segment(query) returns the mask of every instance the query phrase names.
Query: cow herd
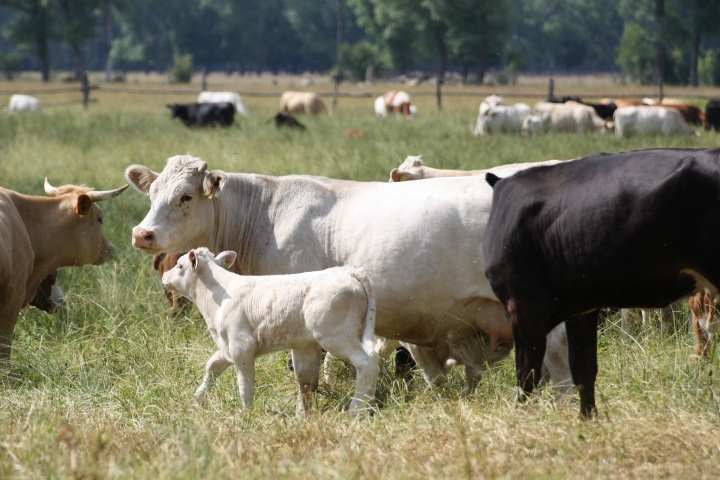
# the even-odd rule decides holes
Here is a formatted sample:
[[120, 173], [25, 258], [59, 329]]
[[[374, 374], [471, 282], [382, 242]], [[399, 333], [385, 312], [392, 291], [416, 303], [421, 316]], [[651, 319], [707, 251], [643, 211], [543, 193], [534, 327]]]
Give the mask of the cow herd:
[[[373, 404], [380, 356], [401, 344], [408, 350], [430, 386], [441, 384], [453, 366], [465, 366], [466, 382], [463, 394], [472, 394], [486, 369], [516, 350], [516, 373], [520, 400], [550, 380], [559, 396], [579, 392], [581, 415], [594, 417], [598, 318], [602, 309], [659, 308], [689, 296], [698, 355], [709, 355], [720, 323], [713, 307], [720, 299], [720, 258], [714, 259], [714, 243], [720, 235], [720, 150], [656, 149], [612, 154], [597, 154], [575, 160], [512, 164], [476, 171], [439, 170], [425, 166], [418, 155], [391, 171], [389, 183], [348, 181], [302, 175], [280, 177], [213, 170], [201, 159], [186, 155], [171, 157], [161, 173], [136, 164], [124, 171], [129, 183], [150, 199], [150, 209], [141, 223], [132, 229], [132, 246], [151, 255], [174, 311], [189, 301], [198, 305], [217, 347], [195, 396], [200, 400], [218, 375], [234, 365], [244, 407], [252, 407], [256, 357], [289, 347], [299, 387], [298, 410], [307, 412], [317, 391], [322, 349], [354, 366], [358, 376], [350, 410], [362, 411]], [[128, 187], [99, 192], [86, 187], [52, 185], [45, 180], [46, 197], [30, 197], [0, 187], [0, 355], [8, 359], [18, 312], [30, 303], [49, 312], [66, 301], [55, 283], [58, 268], [106, 263], [115, 253], [102, 231], [103, 215], [96, 203], [116, 197]], [[584, 131], [609, 129], [595, 107], [571, 99], [565, 103], [508, 106], [496, 95], [482, 103], [478, 128], [486, 133], [497, 133], [495, 119], [503, 117], [537, 117], [542, 125], [565, 121]], [[284, 99], [284, 112], [319, 113], [313, 94]], [[680, 114], [679, 110], [629, 105], [613, 111], [616, 132], [623, 108]], [[412, 115], [409, 100], [393, 106], [396, 92], [388, 102], [399, 115]], [[240, 97], [219, 102], [235, 111]]]

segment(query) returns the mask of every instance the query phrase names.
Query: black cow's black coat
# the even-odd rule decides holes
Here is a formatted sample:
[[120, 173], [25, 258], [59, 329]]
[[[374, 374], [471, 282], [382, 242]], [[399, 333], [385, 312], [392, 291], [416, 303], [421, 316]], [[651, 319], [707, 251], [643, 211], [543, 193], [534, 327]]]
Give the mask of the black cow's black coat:
[[235, 108], [233, 104], [229, 103], [196, 103], [192, 104], [171, 104], [167, 105], [171, 110], [171, 118], [179, 118], [188, 127], [217, 125], [222, 126], [231, 126], [234, 122]]
[[705, 126], [707, 130], [713, 128], [720, 133], [720, 100], [711, 100], [706, 104], [705, 117]]
[[714, 287], [720, 287], [720, 183], [720, 149], [708, 150], [657, 149], [613, 154], [598, 154], [554, 166], [532, 168], [503, 180], [488, 173], [488, 182], [494, 186], [493, 206], [484, 239], [485, 272], [495, 293], [504, 305], [514, 331], [518, 383], [525, 393], [532, 391], [545, 351], [545, 336], [555, 325], [566, 319], [571, 371], [581, 397], [581, 412], [586, 416], [595, 414], [594, 386], [597, 369], [596, 321], [601, 307], [621, 308], [630, 307], [658, 308], [699, 290], [699, 286], [689, 270], [699, 273]]

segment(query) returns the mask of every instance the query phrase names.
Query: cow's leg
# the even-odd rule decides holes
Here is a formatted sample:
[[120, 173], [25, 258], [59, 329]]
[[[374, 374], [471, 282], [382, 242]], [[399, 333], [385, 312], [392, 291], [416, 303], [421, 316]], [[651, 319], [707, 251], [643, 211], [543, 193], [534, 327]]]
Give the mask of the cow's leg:
[[428, 385], [432, 388], [436, 388], [442, 385], [446, 379], [447, 371], [444, 364], [433, 349], [402, 342], [402, 345], [408, 349], [423, 375]]
[[206, 369], [204, 378], [202, 383], [196, 391], [195, 394], [196, 401], [201, 401], [205, 395], [208, 388], [214, 384], [215, 379], [225, 371], [233, 363], [220, 351], [216, 351], [206, 363]]
[[317, 392], [322, 350], [320, 345], [316, 344], [311, 346], [302, 348], [296, 348], [292, 350], [292, 358], [295, 371], [299, 385], [299, 394], [297, 408], [297, 412], [309, 413], [312, 403]]
[[7, 361], [11, 355], [12, 338], [17, 319], [22, 306], [22, 300], [18, 294], [14, 297], [0, 302], [0, 362]]
[[547, 381], [545, 377], [545, 370], [552, 381], [554, 389], [558, 398], [563, 399], [572, 394], [573, 390], [573, 383], [568, 356], [568, 342], [565, 322], [562, 322], [547, 334], [547, 346], [543, 364], [543, 380]]
[[580, 395], [580, 413], [583, 418], [593, 418], [596, 414], [595, 397], [594, 392], [596, 376], [598, 371], [597, 358], [597, 322], [599, 309], [595, 311], [568, 319], [566, 323], [569, 351], [569, 362], [573, 380]]

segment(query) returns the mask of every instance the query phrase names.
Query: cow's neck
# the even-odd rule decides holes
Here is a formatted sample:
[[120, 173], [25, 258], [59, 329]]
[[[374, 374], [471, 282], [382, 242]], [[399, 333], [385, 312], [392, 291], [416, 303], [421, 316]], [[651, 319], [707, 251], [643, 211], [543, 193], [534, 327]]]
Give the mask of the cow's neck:
[[191, 299], [196, 305], [205, 318], [209, 328], [216, 328], [216, 316], [224, 301], [229, 300], [231, 296], [226, 292], [236, 275], [213, 263], [207, 263], [202, 266], [200, 271], [196, 272], [197, 278], [194, 287], [190, 293]]
[[245, 275], [262, 274], [260, 264], [265, 248], [264, 242], [272, 234], [273, 228], [269, 213], [271, 207], [273, 187], [271, 177], [240, 174], [228, 174], [224, 188], [228, 194], [216, 196], [215, 225], [212, 238], [207, 241], [212, 245], [211, 251], [218, 253], [231, 249], [237, 253], [237, 259], [232, 267], [233, 271]]
[[69, 218], [68, 213], [61, 210], [67, 209], [69, 204], [66, 198], [32, 197], [13, 192], [13, 201], [26, 229], [35, 256], [33, 270], [26, 285], [26, 289], [31, 299], [43, 278], [62, 267], [73, 265], [72, 259], [66, 258], [66, 240], [61, 233], [68, 229], [59, 224]]

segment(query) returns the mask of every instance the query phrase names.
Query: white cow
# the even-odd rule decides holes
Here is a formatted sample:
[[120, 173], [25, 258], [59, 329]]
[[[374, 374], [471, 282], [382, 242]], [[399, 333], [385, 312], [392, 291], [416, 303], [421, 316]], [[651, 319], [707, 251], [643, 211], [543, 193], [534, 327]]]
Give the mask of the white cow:
[[22, 112], [42, 112], [42, 104], [39, 99], [31, 96], [19, 94], [15, 94], [11, 96], [7, 109], [8, 107], [9, 113]]
[[680, 113], [676, 109], [656, 106], [630, 106], [617, 109], [614, 113], [613, 118], [617, 137], [622, 137], [634, 134], [655, 134], [670, 135], [675, 134], [694, 135], [692, 131]]
[[322, 347], [330, 353], [351, 363], [357, 371], [356, 389], [350, 407], [350, 411], [365, 406], [374, 398], [378, 371], [378, 357], [374, 345], [375, 301], [371, 282], [363, 270], [353, 267], [337, 267], [321, 271], [279, 276], [241, 276], [225, 270], [221, 265], [224, 261], [231, 267], [237, 256], [235, 252], [225, 251], [215, 257], [207, 248], [198, 248], [181, 257], [174, 268], [164, 273], [162, 280], [164, 286], [185, 296], [197, 305], [219, 350], [208, 360], [203, 382], [196, 392], [196, 398], [200, 400], [216, 377], [231, 365], [235, 366], [244, 407], [250, 409], [253, 402], [256, 357], [284, 349], [293, 348], [293, 366], [299, 382], [299, 404], [306, 413], [311, 405], [310, 392], [317, 388]]
[[[513, 345], [512, 330], [484, 274], [482, 241], [492, 203], [492, 190], [482, 175], [390, 184], [345, 181], [309, 176], [274, 177], [262, 175], [208, 171], [205, 161], [188, 156], [177, 156], [170, 159], [160, 175], [139, 164], [129, 167], [125, 174], [136, 188], [150, 196], [151, 209], [143, 221], [132, 230], [133, 245], [148, 253], [183, 252], [205, 245], [213, 252], [235, 250], [240, 256], [230, 269], [246, 275], [273, 275], [322, 270], [333, 266], [358, 265], [373, 279], [377, 304], [376, 335], [430, 348], [449, 343], [458, 352], [474, 352], [470, 369], [479, 372], [496, 359], [508, 355]], [[433, 365], [424, 365], [421, 358], [418, 363], [424, 372], [433, 372]]]
[[[520, 133], [521, 127], [521, 121], [518, 111], [512, 106], [496, 106], [490, 108], [479, 114], [475, 130], [473, 135], [482, 135], [504, 133]], [[481, 112], [483, 107], [481, 104]]]
[[236, 112], [242, 115], [247, 116], [249, 113], [243, 103], [240, 95], [235, 92], [221, 92], [203, 91], [198, 95], [197, 103], [230, 103], [234, 105]]
[[556, 131], [575, 132], [581, 134], [588, 132], [596, 132], [603, 133], [607, 131], [606, 123], [600, 118], [592, 107], [576, 102], [570, 101], [562, 104], [546, 102], [540, 102], [536, 104], [532, 113], [542, 119], [544, 131]]
[[529, 135], [534, 136], [539, 133], [543, 133], [543, 121], [541, 117], [534, 115], [529, 115], [524, 119], [522, 123], [521, 132], [525, 135]]

